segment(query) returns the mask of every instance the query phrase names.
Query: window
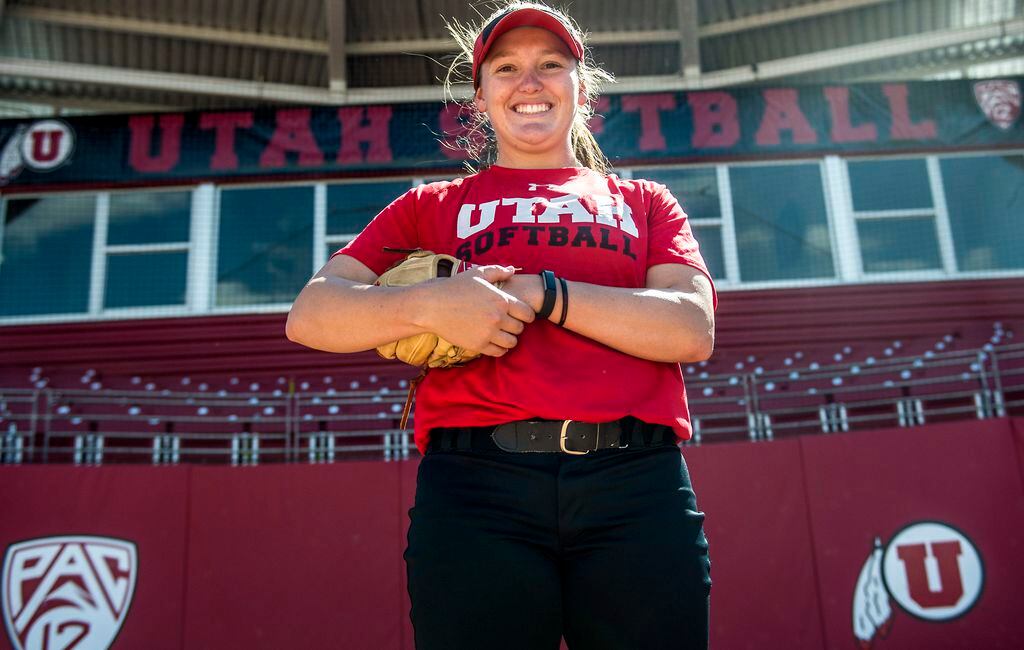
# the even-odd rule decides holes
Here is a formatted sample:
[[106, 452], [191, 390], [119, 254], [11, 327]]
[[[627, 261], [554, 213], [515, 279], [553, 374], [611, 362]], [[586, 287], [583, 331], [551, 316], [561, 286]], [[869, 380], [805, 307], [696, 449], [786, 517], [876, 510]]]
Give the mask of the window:
[[326, 193], [326, 237], [327, 258], [354, 238], [377, 214], [394, 200], [411, 188], [409, 180], [365, 183], [349, 183], [328, 185]]
[[835, 276], [827, 211], [823, 193], [820, 167], [817, 163], [763, 166], [737, 166], [729, 169], [741, 281], [748, 282], [824, 278], [831, 278]]
[[225, 189], [221, 191], [217, 257], [216, 304], [220, 306], [232, 306], [291, 302], [311, 275], [313, 262], [313, 211], [314, 192], [312, 187], [285, 186], [254, 189]]
[[985, 271], [1024, 268], [1024, 167], [1024, 155], [1008, 156], [977, 156], [940, 159], [940, 166], [958, 267], [961, 271]]
[[148, 192], [116, 193], [110, 196], [107, 230], [106, 268], [103, 307], [110, 308], [176, 305], [185, 305], [190, 226], [191, 192], [185, 191]]
[[848, 172], [863, 272], [868, 273], [932, 270], [941, 270], [943, 265], [936, 225], [936, 216], [926, 161], [922, 159], [907, 160], [880, 160], [848, 162]]
[[726, 279], [726, 274], [723, 255], [722, 219], [719, 187], [715, 168], [678, 168], [674, 169], [661, 169], [639, 170], [635, 173], [635, 177], [643, 177], [666, 185], [679, 202], [688, 216], [691, 227], [711, 276], [716, 279]]
[[95, 195], [62, 195], [52, 194], [44, 197], [8, 199], [5, 203], [0, 264], [0, 316], [78, 313], [88, 312], [96, 200]]

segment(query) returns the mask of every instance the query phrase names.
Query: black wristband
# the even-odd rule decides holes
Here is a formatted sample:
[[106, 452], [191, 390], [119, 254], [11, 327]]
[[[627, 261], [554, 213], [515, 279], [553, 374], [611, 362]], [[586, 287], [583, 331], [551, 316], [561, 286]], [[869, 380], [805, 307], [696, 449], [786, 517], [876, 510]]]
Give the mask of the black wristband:
[[567, 316], [568, 296], [568, 292], [567, 283], [565, 279], [561, 277], [558, 278], [562, 291], [562, 299], [561, 314], [557, 325], [560, 327], [564, 325]]
[[540, 319], [545, 319], [549, 317], [553, 310], [556, 297], [556, 279], [554, 273], [548, 269], [540, 273], [544, 283], [544, 296], [541, 310], [535, 315]]

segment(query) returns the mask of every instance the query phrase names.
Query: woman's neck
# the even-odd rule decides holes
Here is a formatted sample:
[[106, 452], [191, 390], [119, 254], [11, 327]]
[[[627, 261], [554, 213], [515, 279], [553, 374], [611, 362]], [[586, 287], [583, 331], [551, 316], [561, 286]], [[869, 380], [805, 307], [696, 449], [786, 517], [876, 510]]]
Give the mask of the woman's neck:
[[502, 167], [524, 169], [549, 169], [575, 167], [579, 167], [580, 163], [571, 150], [556, 154], [548, 153], [541, 155], [533, 155], [517, 152], [499, 151], [495, 164]]

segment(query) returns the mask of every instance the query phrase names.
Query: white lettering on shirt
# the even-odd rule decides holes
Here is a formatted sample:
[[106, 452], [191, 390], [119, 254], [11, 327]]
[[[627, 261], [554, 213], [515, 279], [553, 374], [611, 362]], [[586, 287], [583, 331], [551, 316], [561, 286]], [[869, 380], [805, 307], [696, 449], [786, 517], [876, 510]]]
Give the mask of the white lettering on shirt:
[[[593, 195], [593, 200], [597, 207], [597, 215], [593, 214], [583, 205], [578, 195], [567, 194], [549, 199], [541, 197], [508, 197], [478, 205], [470, 203], [460, 206], [457, 223], [457, 234], [460, 239], [465, 239], [486, 229], [494, 223], [498, 206], [514, 209], [511, 218], [511, 223], [524, 224], [536, 223], [555, 224], [561, 223], [563, 216], [569, 216], [572, 223], [598, 223], [618, 229], [634, 237], [639, 237], [639, 231], [633, 219], [631, 209], [620, 196]], [[544, 209], [538, 214], [534, 214], [537, 204]]]
[[533, 214], [533, 206], [544, 201], [544, 199], [537, 197], [531, 198], [506, 198], [502, 200], [502, 205], [505, 206], [515, 205], [516, 209], [512, 219], [512, 223], [536, 223], [536, 218]]
[[544, 212], [537, 217], [538, 223], [560, 223], [562, 215], [570, 215], [573, 223], [590, 223], [594, 222], [594, 216], [580, 203], [578, 195], [568, 194], [543, 201], [547, 206]]
[[489, 227], [495, 221], [495, 212], [498, 205], [499, 201], [495, 200], [484, 203], [479, 206], [480, 212], [480, 219], [476, 224], [472, 223], [474, 213], [478, 207], [476, 204], [463, 204], [460, 209], [458, 216], [457, 227], [457, 236], [462, 239], [466, 238]]
[[632, 210], [624, 201], [620, 202], [620, 198], [616, 196], [606, 196], [598, 195], [593, 197], [598, 206], [596, 222], [616, 227], [635, 237], [640, 236], [637, 227], [632, 217]]

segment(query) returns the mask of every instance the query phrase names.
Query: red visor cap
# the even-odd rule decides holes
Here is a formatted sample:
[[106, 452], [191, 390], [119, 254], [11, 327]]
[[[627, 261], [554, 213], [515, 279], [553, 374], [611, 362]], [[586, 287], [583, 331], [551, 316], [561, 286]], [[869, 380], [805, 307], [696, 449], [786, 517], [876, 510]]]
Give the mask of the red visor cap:
[[512, 29], [526, 26], [544, 28], [559, 37], [578, 61], [583, 60], [584, 50], [581, 38], [573, 28], [555, 13], [539, 8], [521, 8], [511, 10], [493, 19], [481, 32], [474, 45], [472, 74], [474, 87], [479, 87], [479, 70], [494, 43], [504, 34]]

